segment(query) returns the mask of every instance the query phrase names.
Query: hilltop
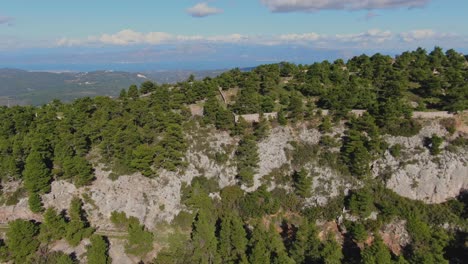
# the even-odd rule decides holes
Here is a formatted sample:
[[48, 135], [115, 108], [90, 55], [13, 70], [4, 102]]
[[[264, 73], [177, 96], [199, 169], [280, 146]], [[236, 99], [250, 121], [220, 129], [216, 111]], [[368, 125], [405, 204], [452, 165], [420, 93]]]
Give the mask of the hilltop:
[[303, 65], [284, 63], [258, 66], [250, 71], [233, 70], [199, 80], [191, 77], [185, 81], [171, 84], [158, 84], [148, 80], [123, 90], [114, 98], [101, 96], [82, 98], [67, 104], [56, 100], [39, 107], [22, 106], [0, 107], [0, 173], [3, 188], [0, 218], [6, 233], [0, 252], [0, 258], [18, 263], [26, 260], [37, 262], [73, 256], [83, 263], [97, 258], [107, 263], [111, 259], [123, 263], [322, 263], [461, 263], [466, 256], [468, 203], [465, 191], [468, 187], [468, 136], [467, 132], [468, 65], [464, 56], [453, 50], [446, 51], [436, 48], [429, 53], [422, 49], [404, 53], [394, 58], [379, 54], [355, 57], [346, 62], [341, 60]]

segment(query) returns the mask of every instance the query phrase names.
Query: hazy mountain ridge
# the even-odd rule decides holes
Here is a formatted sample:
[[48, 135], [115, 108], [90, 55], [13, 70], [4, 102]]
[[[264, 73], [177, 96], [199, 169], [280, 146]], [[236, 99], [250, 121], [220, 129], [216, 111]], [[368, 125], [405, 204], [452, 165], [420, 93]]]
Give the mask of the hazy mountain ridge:
[[70, 101], [80, 97], [91, 96], [116, 96], [123, 89], [133, 84], [140, 84], [145, 81], [149, 80], [160, 83], [174, 83], [185, 80], [192, 74], [199, 78], [203, 78], [208, 76], [213, 77], [223, 72], [223, 70], [205, 71], [161, 71], [139, 72], [109, 71], [75, 72], [45, 72], [28, 71], [17, 69], [4, 68], [6, 69], [0, 69], [0, 105], [40, 105], [49, 102], [54, 99], [59, 99], [63, 101]]

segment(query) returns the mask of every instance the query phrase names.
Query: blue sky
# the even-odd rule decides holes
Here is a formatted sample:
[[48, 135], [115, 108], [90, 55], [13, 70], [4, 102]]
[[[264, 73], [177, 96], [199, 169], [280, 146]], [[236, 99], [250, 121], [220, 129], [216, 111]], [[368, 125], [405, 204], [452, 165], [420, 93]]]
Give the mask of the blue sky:
[[186, 0], [161, 1], [153, 0], [82, 0], [78, 1], [58, 0], [0, 0], [0, 66], [7, 67], [42, 68], [82, 64], [91, 68], [108, 67], [118, 64], [143, 64], [163, 68], [170, 64], [172, 68], [196, 68], [198, 63], [204, 67], [227, 67], [253, 65], [265, 62], [288, 60], [303, 63], [327, 58], [346, 57], [365, 52], [370, 53], [378, 51], [391, 54], [421, 46], [430, 49], [436, 45], [447, 49], [454, 48], [463, 52], [468, 51], [468, 20], [466, 16], [468, 1], [464, 0], [234, 0], [214, 0], [208, 1]]

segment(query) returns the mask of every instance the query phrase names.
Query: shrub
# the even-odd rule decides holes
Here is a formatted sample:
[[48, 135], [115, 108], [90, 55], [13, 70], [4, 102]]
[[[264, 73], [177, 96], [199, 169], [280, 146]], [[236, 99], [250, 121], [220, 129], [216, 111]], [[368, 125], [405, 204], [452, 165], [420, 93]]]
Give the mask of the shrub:
[[392, 146], [389, 150], [391, 155], [396, 158], [399, 158], [401, 154], [401, 150], [402, 146], [400, 144], [396, 144]]
[[439, 155], [441, 152], [440, 146], [441, 146], [443, 142], [443, 138], [440, 137], [434, 134], [433, 134], [431, 138], [426, 138], [426, 145], [430, 151], [431, 155]]

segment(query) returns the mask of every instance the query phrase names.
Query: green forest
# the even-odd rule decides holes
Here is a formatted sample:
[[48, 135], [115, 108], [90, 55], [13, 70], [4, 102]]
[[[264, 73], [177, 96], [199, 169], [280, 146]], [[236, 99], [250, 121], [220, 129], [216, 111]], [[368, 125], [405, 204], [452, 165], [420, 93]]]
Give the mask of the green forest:
[[[81, 188], [93, 184], [95, 163], [105, 164], [112, 178], [139, 172], [146, 177], [157, 178], [161, 171], [182, 172], [188, 166], [185, 157], [190, 142], [185, 135], [194, 127], [210, 128], [227, 132], [238, 140], [234, 155], [237, 168], [237, 185], [220, 188], [216, 179], [197, 177], [181, 188], [183, 209], [169, 225], [177, 231], [165, 246], [150, 263], [266, 263], [380, 263], [464, 263], [468, 258], [468, 194], [441, 204], [431, 205], [401, 197], [384, 186], [387, 175], [371, 178], [371, 164], [389, 150], [393, 156], [399, 156], [399, 146], [390, 146], [384, 139], [385, 135], [408, 137], [418, 134], [422, 125], [412, 118], [413, 111], [445, 111], [456, 113], [468, 109], [468, 63], [465, 56], [453, 50], [444, 51], [438, 47], [429, 52], [421, 48], [392, 57], [380, 54], [356, 56], [348, 60], [325, 61], [308, 65], [297, 65], [285, 62], [258, 66], [250, 71], [230, 70], [216, 77], [197, 80], [192, 76], [185, 81], [175, 84], [159, 84], [148, 81], [122, 90], [118, 98], [100, 97], [78, 99], [69, 104], [55, 100], [39, 107], [27, 106], [0, 107], [0, 176], [2, 183], [21, 180], [22, 184], [12, 196], [1, 195], [3, 205], [16, 205], [21, 197], [27, 197], [31, 212], [42, 215], [43, 221], [16, 220], [9, 223], [5, 237], [0, 243], [0, 260], [15, 263], [77, 263], [76, 256], [45, 250], [55, 241], [64, 239], [71, 245], [77, 245], [84, 239], [89, 239], [86, 256], [88, 263], [111, 263], [108, 238], [98, 234], [93, 226], [88, 222], [81, 197], [75, 197], [66, 212], [59, 212], [52, 208], [44, 208], [41, 196], [49, 192], [53, 181], [66, 180]], [[269, 189], [264, 185], [253, 191], [244, 191], [252, 186], [258, 169], [258, 144], [274, 126], [293, 126], [305, 122], [313, 123], [323, 134], [317, 146], [297, 146], [293, 155], [294, 173], [276, 177], [293, 185], [292, 190]], [[315, 157], [322, 163], [363, 183], [361, 188], [335, 198], [325, 206], [305, 206], [312, 185], [302, 160]], [[135, 256], [143, 256], [152, 251], [158, 236], [135, 218], [116, 211], [110, 219], [115, 226], [127, 232], [125, 253]], [[403, 218], [412, 241], [397, 255], [386, 246], [378, 231], [385, 224]], [[341, 232], [319, 232], [318, 222], [336, 220], [343, 212], [344, 207], [357, 221], [344, 220]], [[435, 135], [428, 138], [426, 146], [435, 158], [441, 153], [443, 139]], [[468, 148], [468, 139], [462, 136], [448, 143], [451, 148]], [[249, 123], [241, 117], [236, 122], [235, 115], [260, 114], [259, 122]], [[331, 137], [331, 131], [341, 122], [345, 123], [344, 137]], [[203, 116], [193, 115], [190, 110], [191, 105], [203, 106]], [[220, 153], [212, 159], [221, 163], [229, 157]], [[353, 109], [366, 110], [361, 117], [349, 113]], [[277, 118], [267, 118], [262, 114], [276, 112]], [[210, 193], [219, 193], [219, 199], [212, 199]], [[453, 125], [448, 125], [446, 130], [453, 131]], [[377, 218], [370, 217], [372, 212], [377, 212]], [[232, 91], [233, 97], [223, 98]]]

